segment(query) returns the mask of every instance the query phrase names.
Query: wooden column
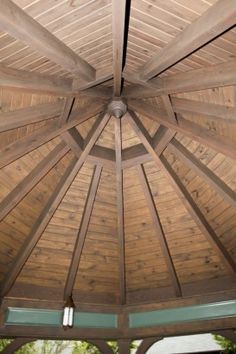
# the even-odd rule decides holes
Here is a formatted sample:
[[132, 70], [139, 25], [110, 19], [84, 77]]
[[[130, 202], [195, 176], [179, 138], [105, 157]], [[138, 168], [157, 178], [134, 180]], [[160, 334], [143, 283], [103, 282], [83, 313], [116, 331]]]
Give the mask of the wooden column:
[[131, 340], [129, 339], [123, 339], [121, 340], [122, 339], [118, 340], [119, 354], [130, 354], [130, 348]]

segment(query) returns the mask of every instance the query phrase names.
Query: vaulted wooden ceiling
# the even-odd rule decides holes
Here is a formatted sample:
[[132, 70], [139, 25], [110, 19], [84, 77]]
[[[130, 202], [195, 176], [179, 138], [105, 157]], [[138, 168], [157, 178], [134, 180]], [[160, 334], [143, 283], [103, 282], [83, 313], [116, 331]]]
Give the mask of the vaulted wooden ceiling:
[[[142, 0], [122, 1], [48, 0], [46, 8], [44, 0], [0, 0], [0, 100], [1, 104], [0, 123], [0, 262], [1, 298], [49, 299], [52, 295], [64, 299], [72, 293], [78, 301], [102, 304], [131, 304], [179, 298], [236, 288], [236, 71], [236, 0]], [[129, 111], [120, 119], [115, 117], [106, 110], [113, 97], [126, 103]]]

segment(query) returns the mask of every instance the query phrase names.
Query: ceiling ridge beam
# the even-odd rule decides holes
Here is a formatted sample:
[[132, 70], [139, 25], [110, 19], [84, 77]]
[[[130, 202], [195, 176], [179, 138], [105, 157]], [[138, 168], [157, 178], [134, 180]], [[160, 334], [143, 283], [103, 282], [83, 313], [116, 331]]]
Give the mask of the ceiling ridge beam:
[[147, 82], [139, 80], [136, 76], [125, 75], [126, 80], [136, 84], [124, 88], [123, 96], [135, 98], [146, 98], [159, 96], [165, 94], [171, 94], [176, 93], [196, 91], [213, 88], [235, 85], [236, 83], [236, 60], [232, 60], [230, 61], [216, 64], [172, 75], [161, 78], [159, 77], [153, 79]]
[[227, 202], [229, 202], [232, 207], [236, 208], [236, 193], [225, 183], [212, 171], [204, 164], [198, 159], [186, 148], [177, 140], [173, 139], [171, 143], [168, 145], [168, 149], [181, 159], [185, 164], [196, 172], [198, 176], [201, 176], [204, 180], [208, 182], [210, 186], [214, 188]]
[[38, 104], [34, 106], [27, 107], [18, 109], [13, 111], [5, 112], [0, 113], [0, 133], [13, 129], [19, 128], [27, 125], [39, 122], [58, 117], [62, 109], [62, 100], [52, 103], [48, 103]]
[[117, 202], [117, 225], [118, 235], [119, 257], [119, 270], [120, 276], [119, 280], [120, 294], [120, 301], [121, 305], [126, 304], [126, 283], [125, 260], [125, 239], [124, 216], [124, 205], [123, 182], [122, 159], [122, 138], [121, 123], [121, 119], [115, 118], [115, 147], [116, 161], [115, 165], [116, 173], [116, 180]]
[[84, 209], [82, 218], [77, 236], [71, 261], [66, 281], [64, 292], [64, 300], [66, 301], [68, 297], [72, 294], [80, 262], [85, 240], [92, 212], [95, 199], [101, 176], [102, 170], [102, 166], [98, 164], [94, 169], [90, 184]]
[[89, 108], [84, 108], [78, 109], [72, 112], [69, 121], [65, 125], [61, 126], [57, 125], [56, 127], [54, 121], [44, 127], [39, 129], [28, 135], [14, 142], [7, 145], [0, 150], [0, 168], [4, 168], [3, 167], [18, 159], [58, 136], [62, 133], [75, 126], [80, 124], [99, 113], [105, 110], [104, 103], [99, 100], [93, 100], [94, 104], [89, 106]]
[[15, 188], [1, 201], [0, 206], [0, 221], [13, 209], [14, 209], [17, 204], [33, 189], [48, 172], [52, 169], [69, 150], [69, 148], [62, 142], [53, 149], [43, 160], [39, 162], [33, 170], [17, 184]]
[[144, 194], [151, 216], [159, 242], [161, 249], [171, 280], [175, 293], [176, 297], [182, 297], [182, 292], [181, 287], [176, 270], [174, 265], [166, 238], [163, 229], [157, 209], [151, 191], [143, 165], [138, 165], [136, 168], [139, 178]]
[[122, 79], [123, 61], [124, 52], [126, 54], [126, 48], [124, 48], [126, 17], [126, 0], [122, 0], [118, 1], [116, 0], [112, 0], [112, 25], [113, 47], [113, 68], [114, 86], [113, 95], [119, 97], [121, 92]]
[[208, 241], [223, 261], [225, 266], [236, 276], [236, 264], [232, 257], [221, 242], [215, 232], [207, 221], [195, 202], [176, 174], [169, 165], [167, 161], [163, 155], [159, 157], [152, 146], [149, 142], [149, 136], [141, 122], [134, 112], [127, 113], [129, 123], [137, 134], [148, 151], [157, 165], [162, 168], [174, 189], [181, 200], [184, 204], [186, 208]]
[[229, 139], [225, 137], [218, 135], [211, 131], [201, 126], [178, 115], [178, 124], [171, 121], [164, 110], [158, 110], [158, 107], [142, 102], [135, 100], [130, 100], [128, 101], [130, 109], [134, 110], [150, 119], [151, 119], [171, 129], [187, 136], [194, 140], [195, 140], [223, 154], [232, 158], [232, 159], [236, 159], [236, 143]]
[[54, 213], [82, 166], [85, 161], [87, 156], [106, 125], [111, 116], [107, 114], [99, 116], [91, 129], [90, 139], [88, 140], [86, 145], [83, 150], [79, 159], [73, 159], [63, 176], [61, 178], [59, 182], [48, 201], [45, 207], [36, 221], [29, 235], [23, 244], [18, 254], [16, 259], [3, 281], [0, 292], [0, 297], [4, 297], [12, 287], [17, 277], [25, 263], [29, 257], [51, 219]]
[[7, 32], [12, 36], [22, 41], [47, 58], [58, 64], [63, 68], [86, 81], [90, 81], [95, 80], [96, 72], [93, 67], [80, 57], [61, 41], [38, 22], [35, 20], [19, 7], [10, 0], [1, 0], [0, 25], [1, 29]]
[[159, 74], [194, 52], [217, 37], [230, 28], [235, 25], [236, 9], [235, 4], [235, 0], [219, 0], [217, 3], [211, 6], [200, 16], [196, 20], [190, 24], [175, 37], [163, 48], [161, 52], [153, 55], [143, 66], [140, 71], [140, 77], [146, 81]]

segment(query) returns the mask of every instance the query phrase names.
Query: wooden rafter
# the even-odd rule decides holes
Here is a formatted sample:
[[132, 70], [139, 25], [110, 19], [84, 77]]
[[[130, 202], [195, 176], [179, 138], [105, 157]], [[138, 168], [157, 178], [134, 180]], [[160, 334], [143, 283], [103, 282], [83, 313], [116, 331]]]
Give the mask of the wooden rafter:
[[170, 96], [168, 95], [162, 95], [161, 98], [165, 109], [168, 117], [170, 121], [172, 121], [175, 125], [176, 123], [178, 124], [177, 118], [173, 109], [172, 104], [170, 98]]
[[130, 349], [131, 339], [118, 339], [118, 341], [119, 353], [126, 354], [130, 354]]
[[163, 152], [170, 142], [174, 137], [176, 135], [176, 131], [169, 129], [162, 125], [157, 129], [157, 131], [153, 138], [153, 146], [158, 154], [159, 155]]
[[66, 131], [61, 134], [61, 136], [62, 138], [75, 154], [76, 156], [80, 157], [80, 155], [83, 149], [84, 141], [78, 130], [74, 127]]
[[222, 259], [226, 267], [235, 275], [236, 269], [236, 264], [231, 256], [226, 249], [217, 236], [214, 231], [208, 223], [204, 216], [176, 174], [169, 165], [165, 158], [163, 156], [159, 157], [150, 143], [150, 138], [143, 125], [134, 112], [127, 113], [127, 118], [130, 124], [152, 157], [156, 164], [162, 168], [173, 187], [180, 198], [183, 202], [192, 217], [200, 229], [214, 249], [217, 253]]
[[64, 291], [64, 301], [72, 294], [77, 273], [79, 266], [84, 244], [87, 233], [89, 223], [92, 212], [95, 199], [100, 179], [102, 171], [102, 165], [98, 165], [94, 168], [94, 172], [91, 181], [87, 196], [87, 198], [84, 209], [82, 219], [74, 248], [68, 273]]
[[236, 59], [231, 61], [225, 62], [197, 69], [191, 70], [187, 72], [180, 73], [162, 78], [157, 77], [147, 82], [142, 81], [134, 77], [126, 76], [127, 81], [136, 83], [138, 85], [131, 85], [125, 88], [123, 94], [124, 96], [129, 97], [138, 98], [153, 97], [163, 95], [184, 92], [188, 92], [218, 87], [228, 86], [236, 84]]
[[156, 206], [150, 189], [145, 171], [142, 165], [138, 165], [136, 168], [138, 173], [139, 178], [145, 197], [152, 220], [160, 245], [164, 258], [175, 292], [176, 296], [178, 297], [182, 296], [181, 288], [177, 274], [174, 265], [167, 242], [162, 226]]
[[125, 268], [125, 245], [124, 222], [124, 211], [123, 188], [123, 182], [122, 159], [122, 140], [121, 123], [121, 119], [115, 119], [115, 140], [116, 162], [116, 180], [117, 202], [117, 228], [118, 232], [119, 254], [119, 270], [120, 278], [119, 276], [120, 284], [120, 301], [123, 306], [126, 302], [126, 288], [125, 283], [126, 285]]
[[235, 0], [220, 0], [214, 5], [213, 5], [196, 20], [188, 26], [168, 43], [160, 53], [154, 54], [150, 60], [141, 68], [140, 76], [143, 80], [147, 80], [159, 74], [198, 49], [224, 32], [235, 24], [236, 11]]
[[8, 67], [0, 63], [0, 87], [4, 87], [15, 88], [28, 91], [41, 92], [59, 95], [67, 95], [71, 94], [72, 90], [72, 80], [70, 79], [53, 76], [45, 75], [32, 72], [29, 73], [28, 71], [15, 69]]
[[141, 101], [133, 100], [128, 101], [130, 108], [163, 125], [173, 130], [181, 133], [221, 153], [234, 159], [236, 158], [235, 152], [236, 150], [236, 144], [228, 139], [197, 124], [191, 121], [187, 120], [180, 116], [178, 116], [178, 124], [170, 120], [169, 119], [165, 111], [161, 111], [156, 107]]
[[6, 112], [0, 114], [0, 133], [9, 130], [18, 128], [27, 125], [57, 117], [59, 116], [62, 109], [62, 101], [54, 103], [47, 103], [34, 106], [20, 109], [14, 111]]
[[122, 0], [118, 1], [116, 0], [112, 0], [112, 21], [113, 43], [113, 66], [114, 88], [114, 96], [120, 96], [121, 91], [122, 77], [123, 62], [124, 48], [125, 22], [126, 8], [126, 0]]
[[0, 221], [27, 195], [46, 174], [50, 171], [69, 150], [69, 148], [63, 143], [61, 143], [55, 147], [29, 174], [3, 199], [0, 204]]
[[62, 125], [66, 124], [68, 122], [73, 106], [75, 101], [75, 97], [69, 97], [65, 99], [63, 109], [60, 116], [60, 123], [58, 124]]
[[93, 100], [93, 105], [90, 105], [89, 107], [77, 109], [78, 110], [73, 111], [70, 117], [70, 121], [62, 126], [55, 126], [55, 122], [52, 122], [46, 126], [12, 143], [11, 143], [0, 150], [0, 168], [5, 166], [45, 143], [60, 135], [60, 134], [77, 125], [82, 123], [88, 119], [103, 111], [104, 109], [104, 105], [102, 102]]
[[180, 143], [174, 138], [168, 146], [168, 150], [170, 150], [192, 169], [197, 173], [197, 175], [202, 177], [212, 187], [228, 202], [236, 209], [236, 193], [230, 188], [216, 175], [205, 165], [198, 159]]
[[215, 120], [221, 120], [221, 121], [229, 124], [236, 123], [236, 108], [234, 107], [224, 105], [208, 103], [209, 102], [203, 102], [194, 100], [172, 97], [171, 99], [172, 105], [174, 112], [182, 114], [188, 113], [193, 114], [199, 116], [204, 116], [212, 118]]
[[18, 275], [34, 248], [52, 217], [54, 213], [64, 196], [82, 166], [90, 151], [106, 125], [110, 117], [110, 116], [106, 114], [99, 116], [90, 131], [88, 139], [79, 159], [73, 160], [62, 177], [60, 181], [42, 212], [39, 217], [36, 221], [30, 234], [27, 238], [25, 242], [20, 250], [16, 259], [12, 265], [3, 282], [2, 287], [0, 293], [0, 297], [4, 297], [8, 292], [14, 283]]
[[72, 73], [76, 76], [80, 77], [86, 81], [91, 81], [95, 80], [96, 70], [80, 57], [56, 37], [50, 32], [31, 17], [19, 7], [10, 0], [1, 0], [0, 25], [1, 29], [4, 30], [14, 37], [24, 42], [47, 58], [51, 59], [54, 62], [61, 65], [61, 67]]

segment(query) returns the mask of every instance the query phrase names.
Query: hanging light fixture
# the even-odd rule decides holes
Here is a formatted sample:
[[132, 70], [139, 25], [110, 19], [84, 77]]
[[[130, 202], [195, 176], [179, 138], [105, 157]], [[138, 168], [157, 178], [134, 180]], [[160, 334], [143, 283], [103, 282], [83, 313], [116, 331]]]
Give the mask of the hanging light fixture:
[[70, 328], [72, 328], [73, 327], [74, 313], [75, 306], [72, 298], [72, 294], [71, 296], [69, 296], [65, 304], [63, 314], [63, 326], [65, 329], [69, 327]]

